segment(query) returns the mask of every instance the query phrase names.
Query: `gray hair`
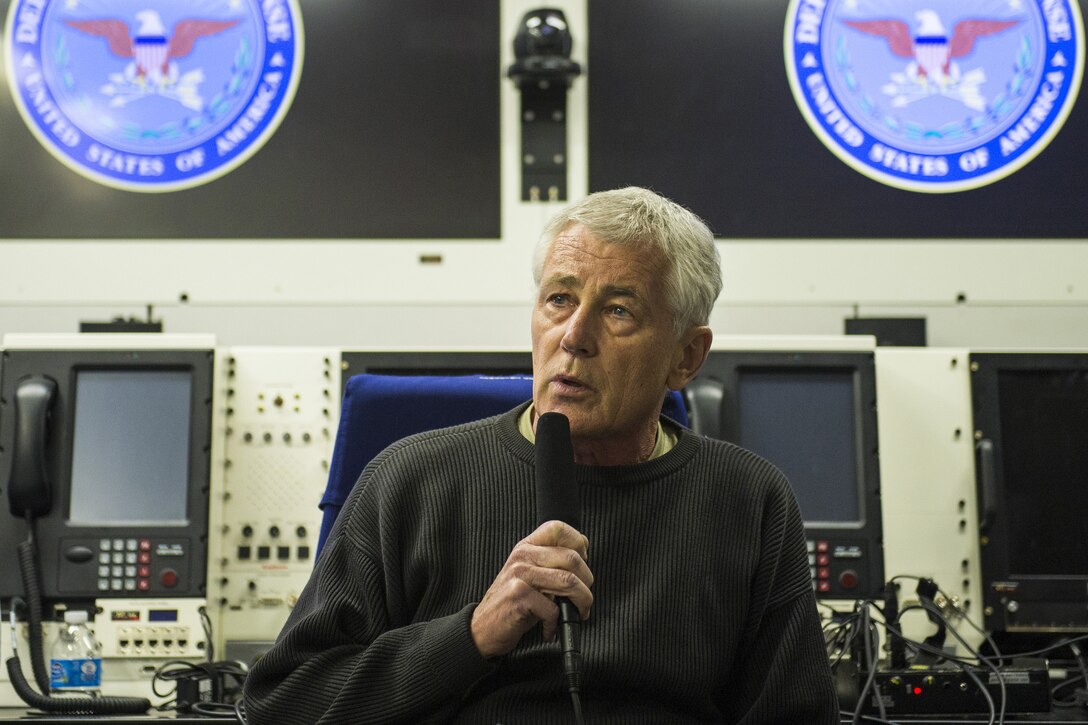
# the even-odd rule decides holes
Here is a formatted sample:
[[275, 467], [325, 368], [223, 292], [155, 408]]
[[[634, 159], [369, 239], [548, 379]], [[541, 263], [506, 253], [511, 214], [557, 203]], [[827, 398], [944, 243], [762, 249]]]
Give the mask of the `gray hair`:
[[592, 236], [608, 243], [659, 249], [669, 264], [665, 279], [667, 296], [677, 337], [693, 326], [708, 324], [710, 313], [722, 287], [721, 263], [712, 232], [702, 220], [688, 209], [649, 190], [636, 186], [592, 194], [558, 212], [545, 227], [534, 251], [533, 274], [535, 284], [539, 287], [547, 254], [556, 238], [571, 226], [581, 223]]

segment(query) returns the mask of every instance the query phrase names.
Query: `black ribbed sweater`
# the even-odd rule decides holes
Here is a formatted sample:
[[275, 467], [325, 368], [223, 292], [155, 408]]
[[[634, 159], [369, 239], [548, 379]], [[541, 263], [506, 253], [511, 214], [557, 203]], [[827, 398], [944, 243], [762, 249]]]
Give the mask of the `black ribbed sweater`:
[[[519, 409], [475, 423], [417, 435], [394, 444], [370, 462], [341, 512], [313, 574], [273, 648], [251, 668], [244, 691], [250, 724], [421, 722], [512, 723], [571, 723], [573, 707], [564, 688], [558, 643], [544, 642], [537, 626], [505, 657], [486, 661], [474, 647], [469, 628], [472, 612], [517, 542], [536, 528], [533, 445], [516, 430]], [[577, 466], [584, 534], [590, 539], [589, 564], [595, 576], [593, 609], [582, 628], [583, 704], [588, 722], [723, 722], [816, 725], [838, 723], [837, 705], [816, 611], [801, 517], [784, 476], [766, 461], [738, 447], [678, 430], [679, 440], [671, 452], [643, 464], [612, 467]]]

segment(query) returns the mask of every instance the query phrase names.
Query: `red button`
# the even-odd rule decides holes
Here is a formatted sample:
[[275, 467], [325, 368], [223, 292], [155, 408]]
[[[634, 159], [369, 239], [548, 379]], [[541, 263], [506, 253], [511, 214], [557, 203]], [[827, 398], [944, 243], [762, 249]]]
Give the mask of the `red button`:
[[858, 576], [854, 570], [846, 570], [841, 573], [839, 577], [839, 584], [845, 589], [854, 589], [858, 584]]
[[817, 584], [817, 588], [819, 592], [830, 592], [830, 583], [827, 581], [819, 581]]
[[141, 539], [139, 542], [139, 551], [150, 551], [151, 547], [151, 542], [147, 539]]
[[825, 553], [829, 551], [829, 545], [827, 541], [817, 541], [816, 548], [817, 552], [821, 553]]
[[142, 552], [138, 554], [138, 562], [141, 564], [149, 564], [151, 557], [150, 553], [146, 552]]
[[140, 591], [149, 591], [150, 587], [149, 580], [145, 579], [140, 579], [137, 583], [137, 589]]
[[150, 567], [145, 565], [138, 567], [137, 573], [139, 577], [146, 578], [150, 576]]
[[817, 564], [820, 566], [829, 566], [830, 558], [828, 554], [819, 554], [817, 557]]
[[162, 572], [160, 576], [160, 580], [163, 585], [168, 588], [172, 588], [177, 585], [178, 579], [177, 573], [174, 570], [168, 569]]
[[830, 571], [828, 567], [822, 567], [817, 569], [817, 575], [818, 579], [825, 580], [830, 578]]

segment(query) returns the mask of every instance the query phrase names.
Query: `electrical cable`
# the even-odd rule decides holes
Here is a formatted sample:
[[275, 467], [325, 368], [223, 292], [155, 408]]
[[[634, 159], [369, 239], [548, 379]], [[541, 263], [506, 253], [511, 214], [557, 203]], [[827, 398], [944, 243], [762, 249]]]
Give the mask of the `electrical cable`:
[[[229, 719], [246, 724], [242, 692], [249, 669], [242, 663], [234, 661], [215, 661], [211, 660], [213, 636], [211, 621], [204, 606], [198, 608], [209, 656], [207, 661], [195, 663], [184, 660], [171, 660], [160, 666], [152, 678], [152, 690], [158, 696], [165, 697], [171, 694], [159, 692], [159, 682], [175, 682], [173, 709], [182, 712], [192, 712], [208, 718]], [[184, 685], [184, 695], [179, 693]], [[201, 688], [206, 682], [207, 688]]]
[[22, 700], [31, 707], [49, 713], [57, 713], [69, 715], [140, 714], [146, 713], [151, 707], [151, 703], [144, 698], [104, 696], [94, 697], [54, 697], [34, 691], [25, 678], [18, 654], [18, 640], [16, 622], [16, 606], [27, 608], [27, 604], [20, 598], [13, 598], [11, 602], [10, 617], [12, 648], [12, 655], [5, 663], [12, 687]]
[[[993, 657], [983, 654], [967, 642], [944, 609], [932, 600], [904, 607], [900, 614], [916, 609], [937, 616], [970, 657], [960, 657], [941, 648], [909, 639], [895, 624], [871, 618], [870, 609], [882, 610], [870, 600], [858, 600], [852, 613], [844, 616], [840, 611], [824, 605], [830, 614], [822, 626], [824, 640], [832, 669], [836, 669], [856, 646], [858, 637], [868, 640], [863, 633], [873, 634], [867, 628], [876, 629], [880, 623], [890, 635], [898, 636], [915, 652], [924, 652], [956, 667], [972, 680], [987, 704], [989, 725], [1004, 725], [1008, 700], [1007, 679], [1000, 669], [1009, 658], [1046, 656], [1067, 647], [1073, 654], [1079, 674], [1068, 678], [1051, 689], [1051, 702], [1058, 707], [1088, 707], [1088, 660], [1078, 644], [1088, 641], [1088, 634], [1063, 638], [1045, 647], [1017, 653], [1002, 653], [991, 635], [979, 626], [956, 605], [954, 599], [938, 587], [938, 591], [951, 605], [952, 612], [978, 633], [993, 651]], [[865, 697], [876, 683], [870, 675], [865, 684], [855, 712], [841, 711], [842, 716], [850, 715], [854, 722], [893, 722], [880, 717], [859, 714]], [[979, 666], [987, 668], [999, 690], [999, 700], [995, 701], [988, 686], [983, 683], [977, 672]], [[1071, 687], [1076, 689], [1072, 700], [1060, 698], [1060, 693]], [[912, 579], [922, 581], [922, 577], [911, 575], [898, 575], [889, 580]], [[863, 650], [872, 675], [870, 647], [866, 644]], [[861, 651], [854, 654], [860, 660]]]
[[36, 559], [36, 555], [34, 518], [28, 511], [26, 515], [27, 527], [27, 539], [17, 546], [18, 566], [26, 600], [25, 606], [28, 628], [28, 643], [30, 650], [30, 662], [35, 681], [40, 692], [48, 696], [51, 686], [49, 676], [45, 666], [43, 625], [42, 627], [42, 594]]
[[[1000, 692], [1000, 706], [997, 721], [998, 725], [1004, 725], [1007, 702], [1007, 692], [1005, 678], [998, 666], [993, 663], [990, 658], [984, 656], [972, 648], [953, 626], [947, 626], [948, 631], [958, 640], [968, 653], [977, 658], [979, 662], [985, 664], [994, 673]], [[927, 602], [923, 602], [923, 607], [947, 622], [947, 620], [937, 607]], [[998, 657], [998, 662], [1001, 662], [1002, 657], [989, 635], [982, 633], [990, 643]], [[987, 690], [982, 685], [981, 681], [976, 678], [976, 682], [992, 706], [992, 701]], [[964, 670], [970, 675], [970, 671]]]
[[[862, 602], [859, 626], [862, 630], [865, 643], [865, 652], [868, 675], [867, 679], [859, 694], [852, 721], [856, 725], [860, 720], [861, 711], [864, 706], [865, 698], [874, 685], [877, 668], [872, 660], [872, 652], [870, 644], [870, 622], [867, 602]], [[882, 699], [877, 690], [877, 700], [883, 717], [884, 716]]]
[[[1004, 708], [1006, 696], [1003, 677], [998, 670], [985, 656], [979, 653], [967, 644], [954, 627], [949, 626], [948, 630], [962, 643], [964, 648], [979, 662], [988, 665], [992, 672], [996, 673], [1001, 692], [1002, 705], [999, 719], [998, 707], [990, 693], [972, 669], [973, 663], [933, 647], [923, 642], [917, 642], [904, 637], [904, 641], [909, 642], [922, 651], [939, 656], [943, 662], [950, 662], [958, 668], [974, 682], [981, 696], [986, 700], [989, 712], [989, 725], [994, 725], [994, 722], [1004, 723]], [[913, 606], [904, 607], [903, 612], [918, 609], [925, 609], [925, 605], [920, 604]], [[885, 623], [886, 628], [902, 636], [902, 632]]]
[[1081, 650], [1075, 642], [1070, 642], [1068, 646], [1077, 661], [1081, 671], [1081, 675], [1087, 685], [1088, 683], [1088, 661]]
[[[1086, 701], [1082, 693], [1088, 696], [1088, 692], [1076, 686], [1082, 682], [1081, 675], [1075, 675], [1067, 678], [1053, 687], [1051, 689], [1052, 704], [1056, 707], [1061, 708], [1070, 708], [1086, 706]], [[1064, 699], [1060, 694], [1065, 688], [1074, 687], [1074, 694], [1072, 699]]]
[[[900, 636], [904, 641], [920, 650], [949, 661], [959, 668], [973, 680], [987, 702], [989, 713], [989, 725], [993, 725], [998, 715], [998, 709], [987, 689], [971, 668], [974, 663], [949, 654], [938, 648], [908, 639], [898, 628], [884, 622], [882, 623], [890, 633]], [[856, 631], [850, 632], [847, 641], [851, 641], [857, 636], [856, 630], [871, 626], [870, 606], [876, 608], [871, 601], [860, 601], [855, 604], [856, 612], [837, 627], [831, 641], [842, 638], [842, 630], [848, 628]], [[968, 645], [938, 609], [934, 608], [963, 646], [979, 661], [990, 667], [997, 675], [998, 682], [1003, 688], [1004, 682], [1003, 678], [990, 661]], [[859, 718], [867, 717], [876, 722], [882, 722], [880, 718], [860, 715], [860, 711], [873, 679], [874, 668], [870, 667], [870, 676], [859, 697], [858, 706], [854, 713], [843, 712], [852, 715], [854, 724], [859, 722]], [[903, 608], [903, 612], [913, 609], [925, 609], [922, 605]], [[866, 647], [868, 663], [868, 654], [872, 651]], [[881, 712], [881, 716], [886, 718], [886, 713]], [[883, 701], [878, 697], [878, 703]]]
[[572, 704], [575, 718], [575, 723], [578, 725], [584, 725], [585, 722], [580, 697], [578, 691], [571, 691]]
[[580, 642], [581, 619], [578, 611], [572, 603], [565, 598], [560, 598], [558, 602], [560, 609], [560, 636], [563, 658], [563, 666], [567, 689], [571, 697], [576, 725], [584, 725], [584, 720], [580, 695], [581, 690], [583, 663]]
[[[976, 682], [991, 708], [991, 724], [996, 714], [997, 725], [1004, 725], [1007, 703], [1007, 690], [1004, 676], [998, 666], [1004, 658], [992, 637], [977, 625], [961, 610], [953, 604], [955, 610], [965, 622], [978, 632], [992, 648], [997, 658], [998, 665], [970, 646], [941, 609], [937, 607], [933, 599], [920, 596], [918, 606], [926, 612], [935, 616], [940, 620], [970, 655], [977, 659], [979, 663], [989, 668], [994, 675], [1000, 691], [1000, 707], [996, 707], [988, 691], [965, 663], [942, 652], [940, 657], [957, 665]], [[937, 586], [931, 579], [909, 575], [899, 575], [891, 578], [893, 582], [897, 579], [908, 578], [928, 583], [949, 602], [953, 602], [953, 598]], [[924, 651], [932, 649], [921, 643], [912, 643]]]
[[[993, 725], [998, 715], [998, 710], [988, 690], [971, 669], [974, 663], [965, 659], [949, 654], [944, 651], [920, 642], [913, 641], [906, 637], [898, 630], [885, 623], [885, 627], [903, 637], [904, 641], [920, 650], [939, 657], [944, 661], [952, 663], [974, 681], [984, 699], [987, 701], [989, 716], [988, 725]], [[986, 664], [993, 668], [992, 664], [983, 656], [975, 651], [960, 638], [954, 627], [948, 626], [948, 630], [954, 634], [971, 654], [980, 662], [986, 659]], [[1003, 705], [1004, 703], [1004, 679], [998, 674], [998, 681], [1001, 687]], [[914, 609], [924, 609], [923, 605], [907, 607], [901, 611], [905, 612]], [[1002, 722], [1004, 716], [1002, 711]]]
[[[879, 661], [879, 634], [876, 630], [876, 625], [872, 623], [868, 610], [868, 606], [866, 606], [866, 626], [865, 630], [867, 665], [875, 672]], [[881, 718], [886, 718], [887, 715], [882, 693], [879, 683], [874, 679], [873, 685], [878, 705], [878, 709]]]
[[214, 647], [212, 633], [212, 627], [210, 619], [205, 606], [199, 606], [198, 611], [205, 636], [207, 662], [214, 662]]

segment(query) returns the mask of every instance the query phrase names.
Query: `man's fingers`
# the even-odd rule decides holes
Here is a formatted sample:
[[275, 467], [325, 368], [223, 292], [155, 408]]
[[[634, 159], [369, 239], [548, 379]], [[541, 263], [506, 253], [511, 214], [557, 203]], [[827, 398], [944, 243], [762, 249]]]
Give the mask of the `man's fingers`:
[[522, 542], [540, 546], [546, 546], [566, 548], [577, 552], [583, 560], [588, 561], [589, 542], [588, 538], [572, 527], [561, 521], [554, 520], [543, 523], [527, 537]]
[[[561, 569], [540, 567], [526, 564], [517, 564], [511, 570], [511, 574], [519, 581], [537, 592], [551, 597], [550, 601], [556, 597], [566, 597], [578, 608], [583, 619], [587, 619], [593, 602], [593, 595], [589, 588], [589, 584], [576, 573]], [[555, 614], [555, 610], [549, 610], [549, 619]]]
[[514, 564], [548, 569], [552, 569], [573, 574], [588, 586], [593, 586], [594, 576], [585, 560], [578, 552], [567, 548], [524, 544], [514, 554], [512, 558]]
[[517, 577], [512, 577], [502, 581], [496, 581], [488, 591], [474, 611], [471, 626], [473, 640], [483, 656], [492, 657], [504, 654], [512, 650], [524, 633], [534, 626], [538, 621], [553, 622], [558, 619], [558, 606], [548, 597]]
[[578, 609], [583, 619], [587, 619], [594, 599], [590, 589], [595, 579], [587, 563], [588, 539], [574, 528], [560, 521], [550, 521], [543, 524], [515, 546], [509, 558], [476, 608], [471, 625], [473, 639], [482, 654], [489, 657], [507, 653], [515, 646], [523, 634], [538, 622], [543, 623], [543, 634], [546, 639], [554, 639], [558, 628], [559, 609], [554, 600], [558, 597], [567, 597]]

